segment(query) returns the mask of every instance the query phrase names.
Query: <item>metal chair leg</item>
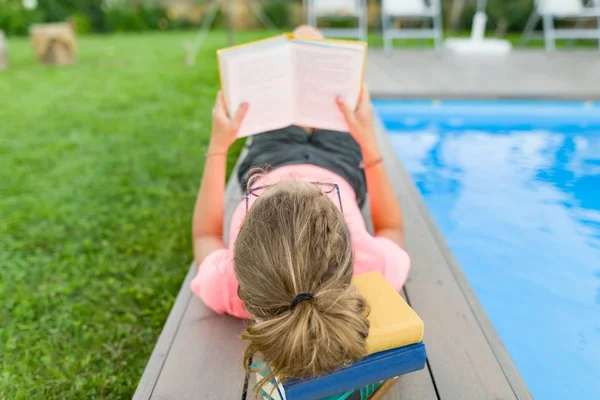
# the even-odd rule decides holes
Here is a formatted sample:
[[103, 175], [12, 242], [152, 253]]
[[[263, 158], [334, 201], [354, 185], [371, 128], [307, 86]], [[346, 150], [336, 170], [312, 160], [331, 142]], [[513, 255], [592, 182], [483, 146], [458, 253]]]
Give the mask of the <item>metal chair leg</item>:
[[598, 47], [600, 51], [600, 16], [596, 18], [597, 22], [597, 33], [598, 39], [597, 37], [598, 43]]
[[436, 51], [437, 51], [441, 48], [443, 40], [443, 23], [441, 14], [438, 10], [435, 15], [433, 19], [434, 39], [434, 46]]
[[520, 45], [524, 45], [527, 44], [528, 40], [532, 35], [538, 22], [539, 22], [540, 16], [536, 11], [533, 11], [527, 22], [521, 38]]
[[382, 7], [382, 31], [384, 46], [384, 52], [387, 56], [391, 55], [393, 47], [392, 39], [391, 39], [389, 30], [390, 30], [391, 25], [390, 21], [391, 17], [386, 14], [384, 9]]
[[360, 14], [359, 19], [359, 37], [361, 41], [368, 42], [368, 8], [366, 0], [361, 0], [359, 10]]
[[307, 8], [307, 19], [308, 25], [315, 27], [317, 27], [317, 18], [315, 10], [314, 12], [313, 0], [306, 0]]
[[556, 37], [554, 29], [554, 20], [553, 16], [549, 15], [544, 15], [543, 18], [545, 44], [546, 51], [550, 52], [554, 52], [556, 49]]

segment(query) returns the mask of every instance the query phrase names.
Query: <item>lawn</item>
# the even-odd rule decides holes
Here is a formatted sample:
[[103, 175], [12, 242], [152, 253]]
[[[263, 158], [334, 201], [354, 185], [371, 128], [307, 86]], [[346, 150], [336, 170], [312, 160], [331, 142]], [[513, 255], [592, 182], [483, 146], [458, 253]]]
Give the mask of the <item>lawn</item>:
[[[43, 67], [34, 61], [30, 43], [25, 39], [9, 40], [11, 68], [0, 73], [0, 301], [0, 399], [58, 399], [131, 398], [192, 258], [190, 231], [192, 208], [202, 172], [210, 126], [211, 108], [219, 84], [214, 51], [227, 43], [225, 33], [212, 33], [194, 68], [183, 66], [183, 41], [192, 37], [191, 32], [80, 38], [78, 60], [75, 66], [59, 68]], [[263, 38], [264, 32], [238, 34], [238, 41]], [[240, 145], [229, 158], [234, 163]]]

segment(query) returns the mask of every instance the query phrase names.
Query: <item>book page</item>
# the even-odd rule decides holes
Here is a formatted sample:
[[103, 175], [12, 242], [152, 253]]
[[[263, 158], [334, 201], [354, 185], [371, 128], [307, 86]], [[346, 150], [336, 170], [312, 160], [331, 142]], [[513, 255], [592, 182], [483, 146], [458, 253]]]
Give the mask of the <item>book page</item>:
[[249, 45], [227, 51], [220, 54], [221, 79], [229, 113], [233, 116], [243, 102], [249, 102], [249, 109], [237, 137], [247, 136], [284, 127], [292, 124], [292, 118], [290, 48], [289, 42], [286, 38], [282, 38]]
[[355, 108], [361, 91], [364, 63], [366, 48], [359, 44], [337, 44], [333, 42], [309, 42], [295, 41], [292, 46], [292, 52], [293, 104], [293, 118], [294, 124], [316, 128], [343, 131], [347, 131], [348, 127], [336, 103], [336, 97], [340, 96], [351, 108]]

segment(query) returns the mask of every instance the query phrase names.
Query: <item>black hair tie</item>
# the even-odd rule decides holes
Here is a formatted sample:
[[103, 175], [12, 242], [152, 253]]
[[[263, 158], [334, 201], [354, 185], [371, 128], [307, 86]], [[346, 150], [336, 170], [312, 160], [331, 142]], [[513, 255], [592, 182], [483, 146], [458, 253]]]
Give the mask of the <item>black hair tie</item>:
[[290, 308], [292, 310], [300, 303], [304, 301], [310, 301], [313, 299], [313, 295], [309, 293], [301, 293], [296, 296], [291, 303]]

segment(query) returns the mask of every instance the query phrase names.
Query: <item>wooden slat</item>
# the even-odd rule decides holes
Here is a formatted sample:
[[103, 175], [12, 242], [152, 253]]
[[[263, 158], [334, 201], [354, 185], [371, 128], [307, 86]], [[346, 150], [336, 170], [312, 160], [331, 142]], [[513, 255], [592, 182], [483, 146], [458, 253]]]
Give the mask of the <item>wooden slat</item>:
[[188, 287], [195, 273], [195, 266], [192, 265], [186, 277], [157, 342], [133, 397], [134, 400], [144, 400], [150, 398], [169, 352], [192, 294]]
[[256, 383], [256, 378], [255, 374], [250, 374], [248, 378], [248, 382], [247, 391], [246, 395], [245, 400], [255, 400], [254, 391], [254, 390]]
[[[426, 365], [424, 369], [400, 377], [392, 389], [388, 392], [384, 398], [384, 400], [438, 400], [438, 398], [432, 376], [428, 365]], [[404, 289], [400, 292], [404, 299], [407, 300]]]
[[[391, 390], [385, 395], [384, 400], [438, 400], [434, 384], [428, 367], [426, 365], [425, 369], [401, 376]], [[468, 399], [471, 397], [463, 396], [463, 399]]]
[[200, 399], [238, 399], [242, 397], [245, 374], [242, 367], [244, 346], [239, 336], [243, 329], [243, 321], [231, 317], [213, 315], [205, 318], [205, 307], [199, 299], [191, 298], [180, 328], [176, 336], [156, 386], [150, 399], [173, 400]]
[[393, 378], [384, 382], [382, 386], [373, 393], [369, 398], [369, 400], [384, 400], [388, 398], [389, 393], [391, 393], [394, 389], [394, 387], [398, 379], [399, 378]]
[[383, 127], [379, 124], [378, 135], [388, 171], [394, 171], [390, 175], [396, 193], [402, 202], [408, 251], [412, 260], [411, 274], [405, 288], [409, 302], [425, 322], [425, 343], [427, 347], [429, 364], [438, 393], [441, 399], [485, 399], [530, 399], [531, 397], [514, 364], [503, 356], [507, 354], [462, 272], [446, 246], [440, 246], [444, 239], [439, 232], [434, 235], [435, 226], [415, 186], [394, 152], [393, 148], [385, 136]]

